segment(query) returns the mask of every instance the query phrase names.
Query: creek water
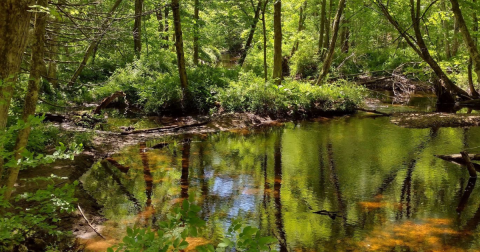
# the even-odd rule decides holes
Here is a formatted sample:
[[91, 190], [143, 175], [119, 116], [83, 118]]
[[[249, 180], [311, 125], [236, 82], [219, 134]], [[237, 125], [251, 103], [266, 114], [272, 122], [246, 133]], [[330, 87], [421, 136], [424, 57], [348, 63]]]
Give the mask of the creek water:
[[[286, 124], [279, 127], [164, 138], [128, 147], [106, 160], [96, 163], [81, 179], [86, 190], [104, 207], [102, 213], [108, 219], [101, 230], [104, 235], [119, 240], [125, 235], [127, 227], [155, 225], [176, 204], [189, 196], [202, 208], [201, 215], [208, 223], [201, 235], [216, 243], [225, 235], [232, 220], [239, 219], [246, 224], [260, 228], [263, 234], [278, 238], [277, 249], [281, 251], [469, 251], [480, 249], [480, 188], [473, 186], [466, 169], [434, 157], [438, 154], [454, 154], [466, 149], [471, 153], [480, 151], [480, 128], [405, 129], [391, 124], [388, 118], [358, 114], [351, 116]], [[414, 106], [427, 111], [431, 103], [418, 101]], [[402, 110], [414, 108], [404, 106], [396, 108]], [[471, 190], [464, 191], [469, 184]], [[390, 106], [384, 109], [396, 109]]]

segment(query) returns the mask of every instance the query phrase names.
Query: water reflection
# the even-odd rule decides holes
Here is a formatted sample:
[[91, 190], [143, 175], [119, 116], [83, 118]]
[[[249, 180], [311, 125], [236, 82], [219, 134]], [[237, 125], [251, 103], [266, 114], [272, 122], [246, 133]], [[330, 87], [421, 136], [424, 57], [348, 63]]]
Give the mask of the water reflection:
[[[465, 183], [469, 175], [465, 169], [433, 155], [458, 153], [466, 147], [475, 148], [480, 140], [480, 128], [472, 128], [468, 130], [447, 128], [437, 129], [406, 129], [390, 124], [387, 117], [374, 119], [355, 117], [333, 119], [328, 121], [288, 124], [284, 127], [266, 129], [260, 132], [217, 133], [206, 136], [191, 136], [175, 139], [161, 139], [130, 147], [106, 160], [99, 162], [82, 178], [85, 188], [104, 208], [103, 212], [108, 220], [113, 236], [122, 234], [127, 226], [138, 224], [155, 226], [155, 218], [164, 218], [171, 206], [190, 196], [202, 207], [202, 217], [208, 221], [204, 236], [219, 242], [234, 218], [241, 218], [245, 223], [261, 228], [264, 235], [272, 235], [278, 239], [278, 249], [282, 251], [406, 250], [423, 251], [448, 250], [463, 251], [480, 249], [480, 243], [475, 239], [480, 223], [480, 205], [479, 190], [472, 179]], [[150, 218], [138, 219], [138, 213], [150, 213]], [[162, 148], [151, 148], [161, 143]]]

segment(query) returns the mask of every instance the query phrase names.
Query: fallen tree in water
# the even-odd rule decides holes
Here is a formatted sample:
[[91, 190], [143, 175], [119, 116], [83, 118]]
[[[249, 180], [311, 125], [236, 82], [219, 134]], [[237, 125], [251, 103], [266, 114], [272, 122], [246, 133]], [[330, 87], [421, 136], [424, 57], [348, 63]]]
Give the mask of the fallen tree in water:
[[391, 119], [391, 122], [399, 126], [409, 128], [427, 128], [450, 127], [463, 127], [480, 126], [480, 115], [464, 114], [438, 113], [400, 113], [398, 114], [394, 114]]

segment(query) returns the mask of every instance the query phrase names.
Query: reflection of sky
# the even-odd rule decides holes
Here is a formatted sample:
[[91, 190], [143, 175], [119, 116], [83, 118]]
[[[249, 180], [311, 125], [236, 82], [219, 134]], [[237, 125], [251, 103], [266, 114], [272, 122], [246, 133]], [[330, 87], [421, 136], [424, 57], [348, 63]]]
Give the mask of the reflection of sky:
[[230, 197], [233, 192], [233, 188], [234, 182], [233, 184], [233, 179], [229, 178], [216, 177], [215, 179], [214, 177], [214, 182], [212, 190], [212, 193], [221, 197]]

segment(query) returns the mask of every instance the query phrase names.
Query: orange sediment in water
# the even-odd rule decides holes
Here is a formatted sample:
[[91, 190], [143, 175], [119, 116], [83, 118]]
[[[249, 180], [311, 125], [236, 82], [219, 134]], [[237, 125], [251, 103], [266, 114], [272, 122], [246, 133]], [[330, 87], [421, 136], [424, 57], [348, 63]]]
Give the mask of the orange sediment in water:
[[187, 237], [186, 240], [189, 244], [185, 251], [196, 251], [195, 249], [196, 247], [206, 245], [210, 243], [210, 241], [204, 238], [198, 237]]
[[368, 210], [372, 210], [382, 208], [387, 206], [388, 205], [384, 202], [359, 202], [360, 206], [365, 209]]
[[365, 250], [372, 251], [391, 251], [396, 247], [408, 247], [417, 249], [421, 251], [465, 251], [461, 249], [449, 246], [444, 243], [445, 236], [454, 236], [459, 234], [459, 232], [445, 225], [451, 224], [451, 220], [447, 219], [436, 219], [432, 218], [423, 223], [416, 223], [408, 221], [399, 224], [391, 223], [378, 227], [371, 232], [370, 235], [358, 244]]
[[89, 239], [78, 239], [79, 243], [84, 246], [84, 250], [88, 252], [102, 252], [107, 251], [108, 248], [113, 246], [119, 242], [115, 239], [109, 239], [103, 240], [102, 238], [98, 237], [99, 238]]

